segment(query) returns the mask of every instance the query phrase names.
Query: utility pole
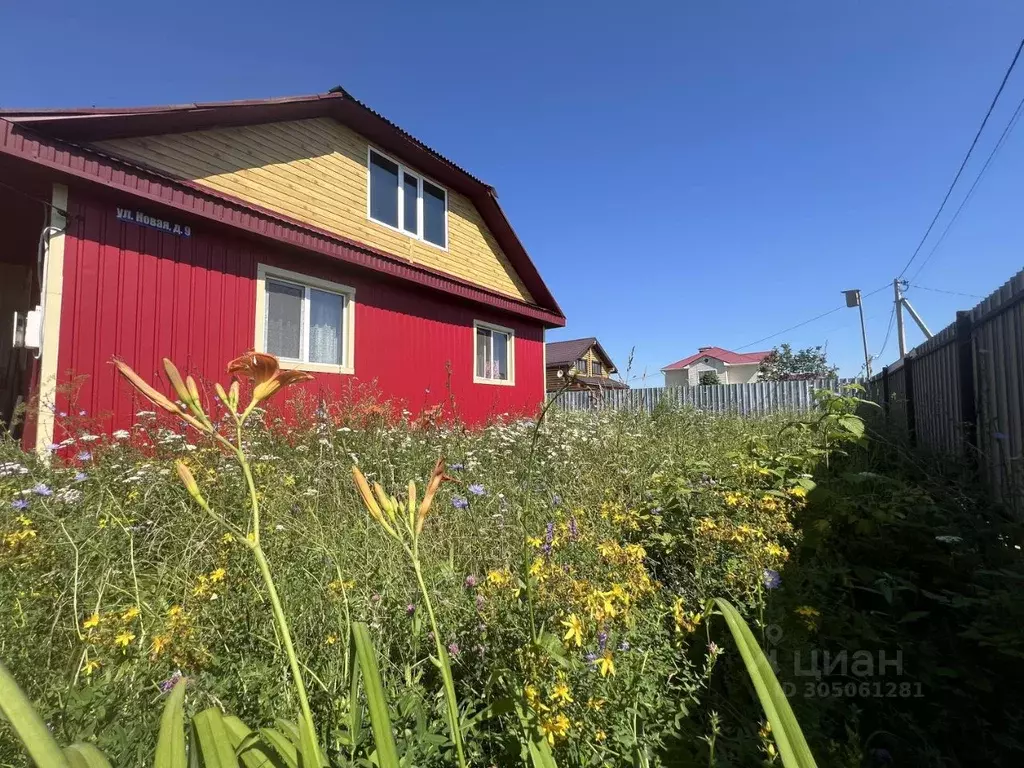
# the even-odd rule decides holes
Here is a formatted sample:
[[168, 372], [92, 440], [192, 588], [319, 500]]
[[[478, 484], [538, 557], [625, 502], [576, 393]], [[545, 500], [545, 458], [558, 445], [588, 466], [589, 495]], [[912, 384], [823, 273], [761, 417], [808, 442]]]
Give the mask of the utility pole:
[[895, 307], [900, 357], [901, 362], [906, 356], [906, 343], [903, 311], [904, 307], [928, 340], [934, 336], [923, 320], [910, 303], [902, 294], [900, 278], [895, 278], [893, 282]]
[[903, 312], [903, 298], [900, 283], [900, 278], [896, 277], [893, 282], [897, 330], [899, 351], [899, 358], [902, 363], [906, 355], [906, 342]]
[[844, 291], [847, 307], [852, 307], [856, 306], [859, 310], [866, 375], [869, 380], [872, 376], [871, 357], [868, 348], [868, 344], [866, 334], [866, 328], [862, 302], [861, 297], [861, 293], [859, 289], [853, 289]]

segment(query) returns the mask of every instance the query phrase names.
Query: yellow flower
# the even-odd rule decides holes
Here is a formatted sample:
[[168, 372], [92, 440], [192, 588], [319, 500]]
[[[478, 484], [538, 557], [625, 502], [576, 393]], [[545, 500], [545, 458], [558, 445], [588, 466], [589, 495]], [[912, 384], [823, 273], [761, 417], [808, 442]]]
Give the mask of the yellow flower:
[[140, 615], [140, 610], [136, 605], [123, 612], [121, 616], [122, 621], [126, 622], [130, 622], [135, 618]]
[[335, 644], [337, 641], [337, 637], [332, 634], [326, 637], [325, 640], [326, 644], [331, 645]]
[[614, 676], [616, 672], [611, 650], [607, 648], [602, 655], [596, 660], [602, 677], [610, 675]]
[[808, 493], [807, 489], [802, 486], [796, 486], [789, 490], [790, 494], [798, 498], [805, 498]]
[[564, 682], [557, 683], [552, 691], [551, 696], [552, 701], [567, 703], [571, 703], [574, 701], [569, 686]]
[[221, 538], [221, 542], [224, 544], [228, 544], [233, 542], [235, 537], [230, 533], [225, 533]]
[[673, 609], [674, 620], [678, 631], [686, 633], [692, 633], [696, 630], [702, 619], [702, 615], [697, 613], [691, 612], [687, 613], [684, 609], [684, 604], [682, 598], [676, 600]]
[[766, 545], [765, 550], [768, 555], [775, 557], [779, 557], [783, 556], [787, 551], [776, 543], [772, 542]]
[[136, 635], [133, 633], [126, 631], [119, 634], [115, 639], [115, 644], [120, 647], [125, 648], [135, 639]]
[[577, 614], [573, 613], [565, 620], [561, 622], [563, 626], [568, 628], [562, 640], [570, 643], [574, 641], [577, 647], [583, 646], [583, 632], [584, 626]]
[[101, 666], [101, 662], [95, 659], [91, 659], [87, 661], [83, 667], [83, 671], [85, 675], [89, 676], [97, 669]]
[[599, 699], [590, 698], [586, 704], [587, 708], [596, 711], [600, 711], [606, 703], [604, 699], [597, 698]]
[[570, 722], [564, 714], [559, 714], [551, 718], [547, 718], [541, 721], [540, 728], [542, 735], [548, 740], [549, 744], [554, 745], [556, 740], [565, 737], [568, 732], [570, 726]]
[[602, 743], [606, 740], [607, 736], [604, 730], [599, 730], [595, 733], [594, 740], [597, 743]]
[[541, 547], [544, 541], [539, 537], [533, 536], [527, 538], [527, 544], [535, 548]]
[[542, 557], [536, 557], [531, 565], [529, 569], [529, 575], [538, 578], [542, 575], [544, 568], [545, 562]]
[[222, 581], [226, 575], [226, 571], [223, 567], [219, 567], [213, 571], [209, 575], [209, 580], [214, 583], [218, 583]]
[[507, 569], [494, 569], [488, 572], [487, 577], [489, 583], [499, 587], [509, 585], [512, 580], [510, 575]]
[[97, 627], [101, 622], [100, 616], [96, 611], [92, 615], [83, 622], [83, 629], [91, 629]]
[[170, 638], [165, 635], [158, 635], [153, 638], [151, 649], [151, 654], [156, 657], [160, 655], [163, 651], [170, 643]]
[[820, 616], [820, 612], [816, 609], [810, 606], [803, 605], [796, 608], [795, 612], [800, 615], [809, 618], [815, 618]]
[[33, 521], [29, 518], [23, 515], [20, 515], [16, 518], [18, 522], [20, 522], [22, 526], [27, 527], [32, 525]]
[[174, 605], [168, 610], [167, 614], [168, 618], [173, 619], [177, 618], [182, 612], [182, 607], [179, 605]]
[[738, 493], [733, 492], [729, 492], [724, 495], [724, 500], [728, 506], [737, 506], [742, 503], [744, 499], [743, 495]]
[[527, 684], [524, 688], [524, 693], [529, 705], [534, 711], [539, 713], [547, 711], [550, 711], [550, 708], [544, 705], [541, 701], [539, 692], [535, 685], [531, 684]]

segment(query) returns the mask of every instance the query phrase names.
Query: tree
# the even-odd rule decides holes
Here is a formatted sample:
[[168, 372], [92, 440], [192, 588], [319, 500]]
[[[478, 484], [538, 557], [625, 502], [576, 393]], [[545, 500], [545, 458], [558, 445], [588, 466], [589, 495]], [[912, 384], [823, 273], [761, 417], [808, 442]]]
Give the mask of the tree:
[[760, 379], [769, 381], [798, 380], [835, 377], [838, 371], [837, 367], [828, 363], [824, 347], [819, 346], [793, 351], [790, 345], [786, 343], [774, 348], [765, 358], [759, 367]]
[[717, 372], [713, 370], [708, 370], [701, 373], [699, 379], [699, 384], [703, 386], [718, 385], [721, 383], [718, 376]]

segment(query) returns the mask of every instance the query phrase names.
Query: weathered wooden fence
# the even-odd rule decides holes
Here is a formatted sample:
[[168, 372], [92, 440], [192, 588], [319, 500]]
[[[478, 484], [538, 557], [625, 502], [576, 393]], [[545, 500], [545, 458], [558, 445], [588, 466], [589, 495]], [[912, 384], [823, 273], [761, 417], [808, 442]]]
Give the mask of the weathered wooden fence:
[[565, 392], [559, 396], [557, 406], [569, 411], [615, 409], [641, 410], [650, 413], [661, 403], [679, 406], [687, 406], [709, 411], [747, 416], [754, 416], [782, 412], [801, 412], [810, 410], [814, 404], [814, 391], [821, 389], [835, 390], [855, 379], [824, 379], [817, 380], [790, 381], [666, 388], [616, 389]]
[[958, 456], [977, 469], [997, 499], [1001, 500], [1020, 517], [1024, 517], [1024, 328], [1024, 270], [971, 310], [958, 312], [956, 321], [913, 350], [899, 363], [888, 366], [866, 384], [870, 396], [883, 406], [890, 423], [905, 431], [911, 445]]

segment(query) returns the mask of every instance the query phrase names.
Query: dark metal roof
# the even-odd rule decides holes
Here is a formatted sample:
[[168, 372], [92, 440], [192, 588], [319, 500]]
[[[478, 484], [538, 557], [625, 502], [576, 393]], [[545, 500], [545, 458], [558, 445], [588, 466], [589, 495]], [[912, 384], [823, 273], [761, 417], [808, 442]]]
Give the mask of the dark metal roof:
[[587, 337], [578, 339], [546, 343], [546, 367], [553, 367], [572, 364], [582, 357], [589, 348], [593, 347], [606, 364], [610, 373], [618, 371], [613, 362], [595, 337]]
[[495, 189], [428, 146], [338, 86], [327, 93], [292, 97], [161, 106], [120, 108], [14, 109], [0, 110], [0, 118], [41, 135], [77, 144], [103, 140], [324, 117], [335, 119], [444, 184], [469, 197], [538, 306], [564, 318], [564, 315], [499, 205]]

